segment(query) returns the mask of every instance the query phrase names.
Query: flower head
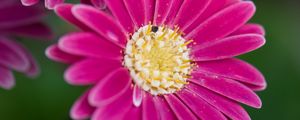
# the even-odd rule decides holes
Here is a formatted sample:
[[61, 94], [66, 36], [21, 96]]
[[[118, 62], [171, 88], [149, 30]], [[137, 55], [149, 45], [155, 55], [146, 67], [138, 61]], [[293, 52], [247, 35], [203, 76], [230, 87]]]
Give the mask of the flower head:
[[44, 15], [44, 11], [41, 7], [37, 6], [28, 8], [20, 5], [16, 0], [7, 0], [1, 1], [0, 12], [0, 54], [0, 87], [7, 89], [11, 89], [15, 84], [14, 77], [11, 71], [15, 70], [23, 73], [31, 77], [36, 77], [39, 73], [39, 69], [37, 64], [35, 60], [32, 56], [30, 52], [21, 44], [16, 41], [13, 36], [27, 36], [37, 38], [50, 38], [52, 35], [50, 30], [45, 24], [41, 22]]
[[56, 13], [62, 18], [81, 29], [83, 31], [68, 34], [61, 38], [58, 43], [48, 48], [46, 54], [51, 59], [71, 65], [65, 73], [65, 78], [71, 85], [92, 85], [91, 89], [87, 90], [75, 103], [71, 111], [71, 118], [76, 119], [84, 119], [91, 116], [93, 120], [112, 119], [149, 119], [153, 120], [160, 119], [166, 120], [185, 119], [191, 120], [202, 119], [206, 120], [239, 119], [245, 120], [250, 119], [249, 115], [238, 103], [242, 103], [255, 108], [260, 108], [262, 104], [260, 98], [253, 92], [265, 89], [266, 83], [262, 74], [255, 68], [249, 64], [233, 57], [250, 52], [262, 46], [265, 42], [263, 28], [256, 24], [247, 24], [248, 20], [254, 15], [255, 7], [251, 1], [229, 0], [192, 0], [188, 1], [178, 0], [174, 1], [170, 0], [163, 1], [155, 0], [104, 0], [110, 11], [111, 15], [90, 6], [65, 4], [57, 6]]

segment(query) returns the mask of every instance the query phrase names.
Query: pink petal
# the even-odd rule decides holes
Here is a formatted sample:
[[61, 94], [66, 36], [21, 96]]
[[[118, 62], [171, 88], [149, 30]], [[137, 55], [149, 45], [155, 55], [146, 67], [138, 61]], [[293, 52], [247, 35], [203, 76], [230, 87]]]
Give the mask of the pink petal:
[[88, 102], [88, 97], [89, 91], [86, 91], [80, 98], [76, 100], [76, 101], [72, 107], [70, 113], [71, 118], [74, 119], [78, 120], [81, 119], [79, 120], [87, 119], [92, 115], [95, 110], [95, 108], [91, 106], [90, 105]]
[[230, 5], [238, 2], [242, 0], [211, 0], [211, 2], [210, 3], [206, 9], [188, 28], [184, 30], [184, 33], [190, 33], [190, 32], [201, 24], [210, 17], [215, 14], [219, 11]]
[[104, 1], [105, 0], [90, 0], [91, 3], [95, 6], [103, 10], [106, 9], [107, 6], [106, 5]]
[[[108, 104], [103, 106], [97, 107], [97, 109], [95, 113], [93, 115], [91, 120], [125, 120], [124, 117], [129, 117], [127, 116], [126, 116], [133, 106], [132, 99], [132, 89], [128, 89], [130, 88], [126, 89], [124, 93], [122, 93], [120, 97], [111, 102], [111, 104]], [[98, 94], [101, 94], [101, 91], [99, 91], [100, 93]], [[130, 120], [132, 119], [127, 119]], [[136, 117], [138, 117], [137, 115]]]
[[107, 5], [109, 9], [112, 13], [114, 17], [115, 17], [127, 32], [127, 33], [131, 33], [134, 32], [134, 24], [123, 2], [123, 0], [104, 0], [106, 5]]
[[232, 36], [216, 41], [212, 41], [209, 43], [193, 46], [191, 53], [192, 57], [193, 60], [198, 61], [204, 61], [217, 60], [235, 57], [252, 51], [257, 49], [261, 47], [265, 44], [265, 39], [263, 36], [256, 34], [245, 34], [241, 35]]
[[254, 91], [262, 91], [266, 89], [267, 85], [268, 84], [266, 84], [262, 86], [258, 86], [250, 84], [245, 83], [241, 83], [243, 84]]
[[30, 64], [29, 60], [28, 60], [26, 55], [25, 54], [25, 53], [26, 52], [21, 49], [21, 45], [16, 42], [12, 40], [1, 37], [0, 38], [0, 65], [2, 65], [6, 67], [11, 68], [18, 71], [22, 72], [25, 71], [29, 68]]
[[134, 85], [133, 94], [133, 103], [135, 106], [136, 107], [140, 107], [141, 103], [142, 103], [143, 95], [143, 90], [139, 88], [140, 87], [136, 84]]
[[84, 5], [77, 5], [72, 8], [72, 12], [75, 17], [84, 23], [96, 32], [103, 36], [105, 38], [118, 45], [122, 47], [126, 44], [127, 38], [122, 28], [112, 17], [97, 9], [90, 6]]
[[261, 108], [262, 104], [261, 100], [260, 99], [252, 90], [240, 83], [236, 81], [230, 79], [224, 78], [220, 76], [205, 74], [198, 72], [194, 72], [192, 76], [193, 76], [193, 78], [189, 80], [195, 83], [213, 91], [229, 98], [233, 100], [237, 101], [255, 108]]
[[239, 81], [243, 83], [245, 83], [257, 86], [266, 86], [266, 82], [264, 76], [253, 66], [248, 63], [238, 59], [226, 59], [224, 60], [213, 61], [203, 62], [197, 62], [198, 66], [199, 66], [196, 71], [204, 73], [214, 74], [220, 76], [221, 76]]
[[177, 117], [178, 120], [198, 120], [198, 119], [189, 109], [181, 100], [174, 95], [172, 94], [168, 94], [170, 95], [164, 95], [165, 98], [169, 104], [169, 105]]
[[65, 74], [65, 78], [68, 83], [75, 85], [88, 85], [97, 83], [100, 80], [107, 76], [111, 72], [115, 70], [116, 69], [121, 67], [121, 63], [119, 60], [105, 59], [86, 59], [79, 62], [78, 62], [74, 64], [66, 70]]
[[5, 67], [4, 66], [0, 65], [0, 87], [1, 87], [8, 90], [12, 88], [15, 84], [15, 81], [12, 71]]
[[92, 33], [84, 32], [76, 32], [78, 33], [74, 33], [68, 34], [61, 38], [58, 45], [60, 49], [68, 53], [77, 55], [82, 56], [100, 58], [104, 58], [121, 59], [122, 57], [120, 52], [121, 50], [122, 49], [109, 41], [102, 38]]
[[168, 15], [165, 21], [165, 24], [171, 26], [175, 25], [173, 23], [175, 18], [179, 11], [184, 0], [173, 0], [172, 6], [171, 9], [173, 10], [170, 10]]
[[60, 4], [56, 6], [54, 10], [55, 10], [55, 12], [59, 17], [68, 22], [85, 31], [92, 31], [92, 30], [76, 18], [74, 16], [71, 11], [71, 10], [73, 6], [72, 4]]
[[64, 0], [45, 0], [45, 4], [46, 8], [51, 9], [53, 9], [55, 6], [64, 2]]
[[25, 6], [31, 6], [38, 3], [40, 1], [38, 0], [21, 0], [22, 4]]
[[132, 19], [135, 24], [136, 28], [141, 27], [146, 24], [145, 17], [146, 17], [145, 13], [144, 0], [123, 0], [124, 3]]
[[210, 4], [211, 0], [187, 0], [183, 2], [180, 9], [177, 14], [176, 19], [175, 17], [175, 22], [173, 24], [177, 25], [182, 29], [184, 29], [194, 22], [203, 12], [207, 7]]
[[157, 0], [156, 3], [155, 7], [154, 20], [153, 20], [155, 25], [161, 25], [165, 23], [163, 22], [167, 19], [166, 18], [171, 10], [172, 6], [173, 0]]
[[187, 88], [192, 91], [192, 93], [197, 95], [198, 96], [199, 96], [209, 103], [209, 104], [213, 106], [220, 111], [230, 118], [234, 120], [250, 120], [250, 118], [248, 114], [238, 103], [227, 98], [223, 96], [208, 90], [198, 85], [196, 85], [192, 83], [191, 82], [188, 86], [187, 84]]
[[69, 64], [76, 62], [82, 59], [82, 57], [81, 57], [67, 53], [58, 48], [58, 46], [59, 45], [55, 44], [51, 46], [46, 49], [46, 56], [51, 59], [55, 61], [64, 63]]
[[265, 35], [265, 31], [263, 27], [261, 25], [257, 24], [245, 24], [245, 25], [241, 27], [237, 30], [231, 34], [231, 36], [235, 35], [246, 34], [257, 34], [265, 36], [263, 35]]
[[[130, 87], [132, 81], [128, 72], [127, 69], [125, 69], [121, 68], [121, 69], [116, 70], [107, 75], [107, 76], [99, 81], [96, 86], [92, 89], [90, 94], [89, 97], [90, 104], [94, 105], [95, 106], [102, 106], [107, 105], [120, 98]], [[132, 102], [132, 96], [130, 96], [131, 100], [131, 104]], [[107, 64], [110, 65], [112, 64]]]
[[176, 93], [178, 96], [199, 118], [203, 120], [227, 120], [225, 116], [208, 103], [201, 98], [201, 97], [194, 95], [196, 94], [185, 89], [184, 89], [179, 92]]
[[143, 101], [142, 120], [159, 120], [160, 118], [159, 119], [159, 114], [156, 107], [155, 108], [155, 103], [154, 103], [155, 101], [153, 100], [153, 96], [151, 96], [147, 91], [144, 95]]
[[201, 45], [204, 43], [213, 42], [218, 40], [230, 34], [243, 25], [253, 16], [255, 11], [255, 7], [253, 3], [249, 1], [244, 1], [232, 5], [224, 9], [213, 16], [201, 24], [199, 26], [186, 36], [186, 38], [193, 39], [194, 39], [197, 44]]
[[136, 107], [134, 106], [130, 108], [130, 109], [125, 115], [123, 119], [124, 120], [142, 120], [142, 107]]
[[20, 26], [12, 28], [4, 29], [0, 29], [0, 33], [11, 35], [16, 35], [24, 37], [25, 36], [33, 38], [42, 39], [49, 39], [53, 38], [53, 34], [50, 28], [46, 24], [39, 22], [31, 24], [28, 25]]
[[157, 109], [158, 113], [160, 113], [160, 119], [163, 120], [175, 120], [177, 119], [175, 114], [174, 114], [172, 110], [165, 99], [163, 97], [157, 96], [155, 97], [154, 98], [154, 102]]
[[156, 0], [144, 0], [145, 4], [145, 15], [146, 15], [145, 19], [147, 23], [149, 22], [153, 23], [153, 19], [155, 11], [155, 6]]

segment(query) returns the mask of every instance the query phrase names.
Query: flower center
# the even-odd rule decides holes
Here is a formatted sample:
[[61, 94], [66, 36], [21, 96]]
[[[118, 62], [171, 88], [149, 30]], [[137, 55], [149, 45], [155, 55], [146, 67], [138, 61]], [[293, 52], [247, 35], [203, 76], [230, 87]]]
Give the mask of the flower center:
[[153, 95], [168, 94], [173, 93], [181, 89], [186, 84], [193, 66], [191, 59], [189, 57], [189, 49], [187, 45], [191, 43], [193, 40], [187, 41], [183, 38], [177, 27], [174, 31], [171, 29], [163, 26], [159, 27], [150, 25], [145, 25], [147, 26], [142, 27], [136, 32], [132, 36], [128, 42], [126, 46], [124, 60], [124, 64], [129, 70], [134, 82], [142, 89], [149, 92]]

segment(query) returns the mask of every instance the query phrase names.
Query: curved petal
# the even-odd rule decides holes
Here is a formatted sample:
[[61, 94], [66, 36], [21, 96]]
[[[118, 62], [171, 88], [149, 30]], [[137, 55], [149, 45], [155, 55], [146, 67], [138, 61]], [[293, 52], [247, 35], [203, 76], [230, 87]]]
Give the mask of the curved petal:
[[145, 6], [145, 12], [146, 18], [145, 16], [146, 23], [150, 22], [153, 23], [153, 19], [155, 11], [155, 6], [156, 0], [144, 0]]
[[232, 5], [224, 9], [211, 17], [207, 20], [201, 24], [185, 37], [189, 39], [194, 39], [197, 44], [201, 45], [204, 43], [213, 42], [218, 40], [230, 34], [246, 23], [254, 14], [255, 10], [255, 5], [250, 1], [244, 1]]
[[[128, 88], [126, 88], [124, 93], [122, 93], [120, 97], [111, 102], [111, 104], [109, 104], [102, 106], [97, 107], [97, 109], [95, 113], [93, 115], [91, 120], [124, 120], [124, 117], [126, 117], [126, 114], [130, 111], [133, 106], [132, 99], [132, 89]], [[137, 115], [136, 117], [138, 117]]]
[[190, 32], [201, 24], [210, 17], [217, 13], [219, 11], [223, 9], [228, 6], [241, 1], [242, 0], [211, 0], [210, 4], [208, 6], [204, 12], [191, 24], [188, 28], [184, 29], [184, 33], [190, 33]]
[[134, 106], [130, 108], [130, 109], [125, 115], [123, 120], [142, 120], [142, 107], [136, 107]]
[[200, 97], [195, 95], [195, 93], [193, 93], [185, 89], [184, 89], [179, 92], [176, 93], [179, 97], [199, 118], [203, 120], [227, 120], [226, 117], [212, 106], [205, 101], [201, 98]]
[[54, 9], [55, 13], [61, 18], [69, 23], [74, 25], [82, 30], [87, 31], [92, 31], [92, 30], [76, 18], [75, 17], [72, 13], [71, 10], [74, 5], [70, 4], [58, 4], [60, 5], [56, 5], [56, 7]]
[[165, 98], [171, 108], [177, 117], [178, 120], [198, 120], [198, 119], [189, 109], [181, 100], [174, 95], [172, 94], [168, 94], [170, 95], [164, 95]]
[[127, 37], [124, 32], [122, 27], [117, 23], [116, 22], [112, 17], [97, 9], [87, 5], [77, 5], [72, 8], [72, 12], [75, 17], [84, 23], [96, 32], [108, 40], [109, 40], [117, 45], [121, 46], [123, 49], [125, 45], [127, 40]]
[[12, 88], [15, 84], [15, 81], [12, 71], [5, 67], [0, 65], [0, 87], [1, 87], [8, 90]]
[[207, 7], [210, 4], [211, 0], [187, 0], [182, 3], [180, 10], [179, 10], [175, 19], [174, 25], [177, 25], [182, 29], [180, 30], [184, 29], [194, 22], [203, 12]]
[[22, 4], [25, 6], [31, 6], [38, 3], [40, 1], [38, 0], [21, 0]]
[[238, 59], [231, 58], [231, 59], [220, 60], [216, 61], [201, 62], [197, 62], [197, 65], [200, 67], [197, 67], [196, 71], [206, 73], [213, 74], [236, 80], [241, 82], [244, 83], [250, 84], [256, 86], [266, 86], [266, 82], [264, 76], [253, 66], [248, 63]]
[[160, 119], [163, 120], [175, 120], [177, 119], [175, 114], [174, 114], [172, 110], [165, 99], [163, 97], [157, 96], [155, 97], [154, 98], [154, 102], [158, 112], [159, 112], [160, 116]]
[[102, 38], [94, 34], [86, 32], [81, 32], [77, 33], [73, 33], [66, 35], [59, 40], [59, 44], [58, 45], [60, 49], [68, 53], [77, 55], [82, 56], [100, 58], [104, 58], [121, 59], [122, 57], [120, 52], [121, 50], [121, 48]]
[[168, 15], [165, 21], [165, 24], [171, 26], [169, 27], [173, 27], [174, 24], [173, 23], [175, 18], [179, 11], [181, 7], [183, 2], [185, 1], [183, 0], [173, 0], [173, 1], [171, 9], [173, 10], [170, 10]]
[[140, 27], [141, 27], [146, 24], [145, 19], [145, 15], [146, 17], [145, 13], [144, 0], [123, 0], [124, 3], [127, 9], [129, 14], [131, 17], [137, 28]]
[[111, 72], [119, 68], [121, 68], [121, 63], [119, 60], [105, 59], [86, 59], [79, 62], [78, 62], [74, 64], [66, 70], [65, 74], [65, 78], [66, 80], [69, 84], [78, 85], [88, 85], [97, 83], [98, 81], [102, 79], [106, 76]]
[[192, 47], [191, 56], [193, 60], [198, 61], [204, 61], [217, 60], [235, 57], [252, 51], [257, 49], [261, 47], [265, 44], [265, 39], [263, 36], [256, 34], [245, 34], [243, 35], [238, 35], [225, 38], [217, 41], [213, 41], [209, 43], [198, 45]]
[[261, 25], [257, 24], [249, 23], [251, 24], [245, 24], [245, 25], [241, 27], [230, 35], [230, 36], [244, 34], [257, 34], [265, 36], [263, 35], [265, 35], [265, 31], [263, 27]]
[[[127, 70], [123, 68], [116, 70], [107, 75], [107, 76], [98, 82], [96, 86], [92, 89], [90, 94], [89, 97], [90, 104], [91, 104], [94, 106], [102, 106], [107, 105], [118, 99], [130, 88], [131, 82], [132, 82], [129, 74]], [[131, 104], [132, 102], [132, 96], [130, 96], [131, 100]]]
[[80, 120], [87, 119], [92, 115], [95, 110], [95, 108], [91, 106], [90, 105], [88, 102], [88, 95], [90, 91], [89, 90], [87, 91], [79, 98], [78, 98], [72, 107], [70, 113], [71, 118], [73, 119]]
[[53, 9], [55, 6], [64, 2], [64, 0], [45, 0], [45, 4], [46, 8], [51, 9]]
[[165, 21], [168, 15], [171, 10], [172, 6], [172, 4], [174, 0], [156, 0], [155, 9], [154, 18], [153, 18], [154, 20], [153, 21], [154, 25], [160, 25], [164, 24]]
[[109, 9], [112, 13], [113, 15], [119, 22], [127, 32], [127, 33], [131, 33], [134, 32], [134, 24], [125, 6], [123, 2], [123, 0], [104, 0], [106, 5], [107, 5]]
[[22, 72], [25, 71], [29, 68], [30, 64], [29, 60], [28, 60], [26, 55], [25, 54], [25, 53], [26, 52], [21, 49], [21, 45], [16, 42], [12, 40], [1, 37], [0, 38], [0, 65], [2, 65], [6, 67], [11, 68], [18, 71]]
[[252, 90], [240, 83], [230, 79], [224, 78], [220, 76], [205, 74], [197, 72], [194, 72], [192, 76], [194, 77], [190, 80], [190, 81], [202, 86], [215, 92], [227, 97], [231, 99], [245, 104], [255, 108], [261, 108], [262, 104], [261, 100], [260, 99]]
[[197, 94], [195, 95], [199, 96], [211, 105], [215, 107], [215, 108], [219, 110], [223, 113], [230, 118], [234, 120], [251, 120], [250, 116], [248, 114], [244, 108], [236, 102], [229, 99], [223, 96], [208, 90], [208, 89], [202, 87], [198, 85], [191, 83], [188, 86], [187, 84], [187, 89], [191, 91], [193, 95], [194, 94]]
[[143, 100], [142, 120], [159, 120], [160, 118], [159, 114], [156, 107], [155, 106], [154, 99], [153, 101], [153, 96], [152, 96], [147, 92], [145, 92]]
[[82, 59], [82, 57], [81, 57], [67, 53], [63, 51], [59, 48], [57, 44], [54, 44], [47, 48], [45, 53], [47, 57], [55, 61], [64, 63], [69, 64], [76, 62]]

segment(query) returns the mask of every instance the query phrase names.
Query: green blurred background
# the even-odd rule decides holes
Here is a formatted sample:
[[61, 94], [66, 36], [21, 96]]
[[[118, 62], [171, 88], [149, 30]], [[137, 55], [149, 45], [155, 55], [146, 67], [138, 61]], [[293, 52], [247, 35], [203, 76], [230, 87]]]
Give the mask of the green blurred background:
[[[267, 32], [267, 44], [262, 48], [258, 50], [240, 57], [252, 64], [262, 71], [267, 79], [268, 87], [265, 91], [258, 93], [263, 101], [263, 108], [258, 110], [252, 108], [246, 107], [253, 120], [300, 120], [300, 61], [300, 56], [299, 52], [300, 44], [300, 0], [253, 0], [256, 4], [257, 8], [257, 12], [252, 22], [263, 24]], [[17, 84], [15, 88], [9, 91], [0, 89], [0, 120], [69, 120], [69, 110], [75, 99], [84, 91], [85, 87], [69, 86], [63, 79], [63, 73], [66, 66], [62, 64], [55, 63], [47, 59], [44, 54], [44, 50], [47, 46], [56, 41], [48, 42], [48, 43], [22, 39], [20, 38], [21, 42], [25, 44], [33, 53], [39, 62], [42, 72], [40, 76], [33, 80], [27, 78], [23, 74], [16, 73]], [[75, 30], [64, 22], [60, 20], [52, 13], [46, 19], [53, 29], [58, 37], [69, 31]]]

